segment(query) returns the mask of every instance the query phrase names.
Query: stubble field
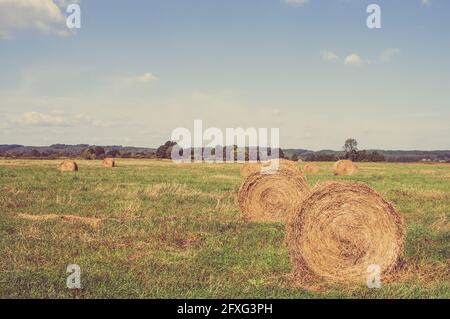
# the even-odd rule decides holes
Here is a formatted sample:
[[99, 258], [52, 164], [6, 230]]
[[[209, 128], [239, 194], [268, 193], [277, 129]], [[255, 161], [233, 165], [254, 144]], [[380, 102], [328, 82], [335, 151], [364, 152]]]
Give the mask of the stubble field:
[[[350, 177], [336, 177], [331, 174], [332, 163], [319, 163], [320, 173], [306, 176], [311, 186], [320, 181], [341, 180], [365, 182], [393, 204], [404, 218], [407, 230], [404, 264], [394, 281], [382, 282], [381, 290], [364, 287], [319, 286], [306, 289], [292, 280], [289, 256], [285, 243], [285, 227], [281, 222], [261, 223], [244, 221], [234, 200], [241, 182], [239, 164], [175, 164], [164, 161], [142, 160], [117, 160], [118, 167], [113, 169], [102, 168], [100, 161], [79, 161], [80, 172], [62, 173], [55, 169], [59, 161], [0, 160], [0, 298], [291, 298], [450, 298], [450, 164], [389, 164], [359, 163], [359, 173]], [[69, 290], [66, 285], [66, 269], [69, 264], [78, 264], [81, 268], [82, 290]]]

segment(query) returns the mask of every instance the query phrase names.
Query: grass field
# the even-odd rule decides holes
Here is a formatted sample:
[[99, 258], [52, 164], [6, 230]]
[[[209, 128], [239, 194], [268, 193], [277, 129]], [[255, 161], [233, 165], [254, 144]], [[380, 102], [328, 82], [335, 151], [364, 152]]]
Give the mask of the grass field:
[[[365, 287], [348, 287], [330, 286], [307, 291], [291, 279], [291, 266], [284, 240], [284, 225], [280, 223], [245, 223], [234, 201], [241, 181], [239, 175], [240, 165], [182, 164], [145, 160], [119, 160], [117, 169], [103, 169], [99, 161], [79, 161], [80, 171], [76, 173], [61, 173], [56, 170], [57, 161], [0, 160], [0, 298], [24, 297], [41, 298], [320, 298], [450, 298], [450, 164], [359, 164], [360, 172], [353, 177], [335, 177], [330, 174], [332, 163], [319, 163], [321, 170], [319, 174], [307, 177], [310, 185], [327, 180], [345, 180], [365, 182], [390, 201], [404, 217], [407, 227], [405, 265], [394, 282], [386, 283], [378, 290]], [[81, 268], [82, 290], [71, 290], [66, 287], [66, 266], [77, 263]]]

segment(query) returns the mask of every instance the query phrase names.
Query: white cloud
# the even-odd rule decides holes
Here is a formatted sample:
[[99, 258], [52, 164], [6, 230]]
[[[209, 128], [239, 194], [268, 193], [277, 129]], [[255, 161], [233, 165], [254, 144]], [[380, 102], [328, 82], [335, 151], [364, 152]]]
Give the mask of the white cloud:
[[339, 58], [338, 55], [333, 52], [328, 51], [324, 50], [320, 52], [321, 56], [323, 60], [329, 62], [333, 62], [338, 61]]
[[145, 83], [159, 80], [159, 78], [152, 74], [153, 73], [148, 72], [144, 74], [136, 77], [135, 78], [136, 81]]
[[380, 55], [380, 61], [383, 62], [387, 62], [391, 61], [394, 56], [400, 53], [400, 49], [396, 48], [389, 48], [382, 51], [382, 53]]
[[[379, 63], [385, 63], [389, 62], [397, 55], [402, 51], [397, 48], [387, 48], [380, 53], [378, 58], [372, 59], [374, 58], [362, 58], [359, 54], [355, 53], [349, 54], [351, 55], [346, 56], [343, 62], [345, 65], [356, 66], [369, 65], [373, 65]], [[338, 55], [333, 52], [329, 51], [321, 51], [320, 53], [324, 61], [330, 62], [334, 62], [339, 61]]]
[[345, 62], [344, 62], [346, 65], [359, 66], [363, 65], [364, 63], [363, 59], [357, 54], [354, 53], [349, 55], [345, 58]]
[[300, 6], [305, 4], [309, 2], [309, 0], [284, 0], [284, 3], [291, 5], [295, 5]]
[[431, 0], [421, 0], [421, 4], [425, 6], [427, 6], [431, 4]]
[[60, 7], [64, 9], [68, 7], [71, 3], [72, 4], [80, 3], [80, 0], [54, 0], [55, 3]]
[[23, 126], [46, 127], [70, 127], [81, 126], [85, 125], [97, 127], [108, 127], [112, 124], [97, 120], [93, 119], [85, 114], [67, 115], [63, 112], [59, 110], [58, 111], [50, 113], [30, 112], [26, 112], [17, 117], [16, 117], [11, 120], [11, 124], [19, 125]]
[[59, 115], [46, 114], [37, 112], [25, 112], [19, 117], [13, 120], [14, 123], [26, 126], [68, 126], [69, 123], [65, 120], [63, 116]]
[[14, 33], [22, 31], [32, 31], [47, 34], [56, 34], [61, 36], [65, 36], [70, 34], [69, 30], [66, 26], [64, 13], [64, 9], [67, 2], [63, 0], [0, 0], [0, 38], [11, 38]]

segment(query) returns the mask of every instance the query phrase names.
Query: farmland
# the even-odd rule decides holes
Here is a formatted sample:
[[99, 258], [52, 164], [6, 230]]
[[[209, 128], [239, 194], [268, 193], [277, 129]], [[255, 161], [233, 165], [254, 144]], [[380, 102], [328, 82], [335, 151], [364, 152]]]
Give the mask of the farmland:
[[[318, 163], [320, 170], [316, 175], [306, 175], [311, 186], [320, 181], [336, 180], [365, 182], [393, 204], [405, 220], [407, 231], [404, 266], [393, 281], [383, 284], [381, 289], [324, 285], [305, 288], [292, 280], [290, 260], [285, 243], [285, 226], [279, 222], [245, 222], [234, 200], [241, 182], [239, 164], [174, 164], [168, 161], [122, 159], [117, 161], [118, 167], [113, 169], [101, 168], [101, 161], [78, 161], [80, 171], [75, 173], [61, 173], [55, 168], [60, 161], [0, 160], [0, 298], [315, 298], [450, 298], [450, 164], [415, 164], [359, 163], [359, 173], [353, 176], [336, 177], [331, 174], [332, 163]], [[81, 268], [82, 290], [71, 290], [66, 287], [66, 269], [69, 264], [78, 264]]]

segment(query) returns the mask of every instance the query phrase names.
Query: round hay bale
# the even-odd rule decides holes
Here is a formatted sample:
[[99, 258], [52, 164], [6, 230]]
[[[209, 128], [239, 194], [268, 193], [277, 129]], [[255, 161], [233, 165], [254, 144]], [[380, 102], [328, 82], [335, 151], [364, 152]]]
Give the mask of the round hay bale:
[[[240, 172], [241, 177], [245, 178], [249, 176], [254, 173], [260, 172], [263, 167], [268, 168], [272, 165], [270, 161], [265, 161], [267, 162], [248, 162], [243, 165]], [[279, 159], [279, 165], [280, 169], [282, 167], [286, 169], [291, 169], [295, 171], [296, 172], [300, 172], [301, 174], [301, 170], [300, 167], [296, 162], [284, 159]]]
[[288, 219], [290, 215], [299, 209], [302, 201], [306, 196], [309, 191], [309, 187], [303, 174], [299, 171], [298, 172], [281, 166], [277, 171], [271, 174], [261, 174], [259, 171], [251, 174], [243, 182], [238, 193], [237, 202], [241, 211], [244, 215], [244, 219], [251, 221], [284, 221]]
[[71, 172], [78, 171], [78, 166], [76, 162], [71, 160], [64, 160], [63, 162], [58, 165], [58, 169], [62, 172]]
[[105, 158], [107, 159], [104, 159], [102, 163], [103, 167], [110, 168], [116, 167], [116, 165], [115, 160], [110, 158]]
[[303, 168], [303, 171], [308, 174], [317, 174], [319, 172], [319, 168], [316, 164], [312, 163], [308, 163], [310, 164], [306, 164]]
[[337, 176], [349, 176], [357, 173], [358, 171], [358, 167], [350, 160], [340, 160], [335, 163], [333, 167], [333, 174]]
[[384, 200], [381, 196], [366, 185], [361, 183], [350, 183], [330, 182], [317, 185], [303, 202], [302, 207], [293, 215], [287, 228], [287, 240], [295, 276], [305, 283], [320, 280], [327, 282], [352, 283], [367, 283], [368, 272], [369, 266], [375, 265], [379, 267], [381, 276], [394, 272], [400, 264], [401, 256], [403, 251], [405, 230], [403, 220], [390, 203]]
[[246, 162], [242, 167], [240, 171], [240, 176], [244, 178], [245, 178], [252, 174], [253, 173], [257, 172], [260, 170], [261, 164], [256, 162]]

